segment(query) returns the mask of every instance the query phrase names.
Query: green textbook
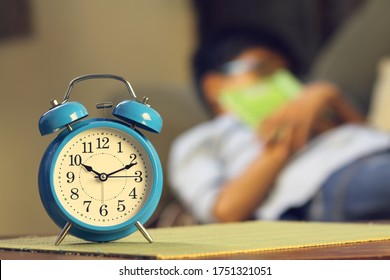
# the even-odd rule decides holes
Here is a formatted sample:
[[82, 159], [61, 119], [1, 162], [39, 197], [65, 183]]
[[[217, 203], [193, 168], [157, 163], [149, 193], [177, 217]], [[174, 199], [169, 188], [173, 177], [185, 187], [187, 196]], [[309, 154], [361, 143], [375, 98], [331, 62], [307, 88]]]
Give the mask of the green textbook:
[[270, 76], [262, 79], [262, 80], [246, 88], [239, 88], [227, 90], [222, 93], [220, 97], [220, 101], [223, 107], [237, 116], [245, 123], [251, 127], [257, 127], [262, 121], [288, 101], [298, 96], [302, 87], [301, 82], [286, 70], [279, 70]]

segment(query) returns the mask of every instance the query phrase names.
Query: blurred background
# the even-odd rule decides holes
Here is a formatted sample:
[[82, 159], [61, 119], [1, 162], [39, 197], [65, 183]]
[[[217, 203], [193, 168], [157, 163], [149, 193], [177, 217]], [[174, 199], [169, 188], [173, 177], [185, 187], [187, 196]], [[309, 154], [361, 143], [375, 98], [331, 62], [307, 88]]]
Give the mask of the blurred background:
[[[41, 115], [49, 109], [51, 99], [62, 100], [69, 83], [75, 77], [91, 73], [111, 73], [121, 76], [130, 81], [138, 97], [149, 96], [151, 105], [162, 115], [164, 122], [162, 135], [147, 134], [158, 151], [165, 171], [169, 147], [173, 139], [184, 130], [207, 118], [194, 93], [191, 69], [191, 57], [196, 47], [223, 26], [235, 24], [251, 24], [264, 26], [286, 38], [300, 59], [303, 76], [308, 73], [317, 60], [317, 54], [325, 48], [329, 39], [352, 14], [362, 5], [363, 0], [275, 0], [271, 1], [257, 0], [159, 0], [147, 1], [125, 0], [106, 1], [102, 0], [72, 0], [62, 1], [40, 0], [0, 0], [0, 93], [2, 98], [0, 152], [0, 235], [56, 234], [59, 230], [46, 214], [39, 197], [37, 179], [40, 160], [47, 146], [54, 139], [55, 134], [41, 137], [38, 130], [38, 121]], [[86, 106], [91, 116], [101, 116], [102, 112], [96, 112], [95, 103], [105, 101], [118, 102], [128, 98], [124, 84], [108, 80], [95, 80], [78, 84], [72, 92], [71, 100], [77, 100]], [[152, 220], [151, 225], [159, 225], [158, 218], [174, 200], [170, 191], [169, 184], [165, 181], [163, 197], [156, 215]], [[319, 66], [318, 74], [327, 72]], [[364, 103], [366, 112], [369, 104]]]

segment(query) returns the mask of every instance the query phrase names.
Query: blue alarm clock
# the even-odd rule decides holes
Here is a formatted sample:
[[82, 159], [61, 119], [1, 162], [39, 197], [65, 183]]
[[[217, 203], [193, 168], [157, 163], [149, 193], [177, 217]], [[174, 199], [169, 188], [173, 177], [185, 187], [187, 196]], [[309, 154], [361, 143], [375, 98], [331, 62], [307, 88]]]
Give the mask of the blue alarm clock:
[[[138, 101], [130, 83], [120, 76], [109, 74], [91, 74], [75, 78], [70, 82], [63, 101], [59, 103], [55, 100], [51, 101], [52, 108], [40, 117], [39, 129], [42, 136], [62, 130], [50, 144], [44, 154], [40, 164], [38, 180], [40, 197], [49, 216], [62, 230], [54, 244], [59, 245], [68, 233], [81, 239], [97, 242], [107, 242], [125, 237], [138, 229], [149, 242], [154, 241], [143, 226], [151, 216], [157, 207], [162, 192], [163, 178], [162, 167], [157, 153], [152, 144], [138, 129], [159, 133], [162, 128], [162, 117], [147, 104], [148, 99], [144, 97], [142, 101]], [[88, 79], [113, 79], [124, 83], [132, 99], [119, 102], [112, 111], [116, 119], [98, 118], [83, 119], [88, 116], [86, 109], [81, 103], [69, 100], [70, 94], [75, 84]], [[97, 109], [112, 107], [112, 103], [97, 103]]]

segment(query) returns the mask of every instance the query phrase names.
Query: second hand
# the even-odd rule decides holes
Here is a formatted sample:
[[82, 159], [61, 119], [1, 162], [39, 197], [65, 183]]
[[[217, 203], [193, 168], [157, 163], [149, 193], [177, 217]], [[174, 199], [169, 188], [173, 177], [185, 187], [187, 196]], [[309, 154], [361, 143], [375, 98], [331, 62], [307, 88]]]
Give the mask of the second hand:
[[104, 183], [102, 180], [101, 185], [101, 199], [103, 205], [104, 203]]

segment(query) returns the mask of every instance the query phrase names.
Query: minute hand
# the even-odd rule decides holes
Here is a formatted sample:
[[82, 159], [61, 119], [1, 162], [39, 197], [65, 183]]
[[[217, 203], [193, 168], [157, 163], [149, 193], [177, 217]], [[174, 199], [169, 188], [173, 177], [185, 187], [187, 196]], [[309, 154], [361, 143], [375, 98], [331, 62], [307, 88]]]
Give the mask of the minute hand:
[[124, 170], [130, 169], [131, 167], [137, 164], [136, 161], [135, 163], [131, 163], [122, 168], [112, 172], [108, 174], [107, 173], [107, 177], [108, 177], [121, 171]]

